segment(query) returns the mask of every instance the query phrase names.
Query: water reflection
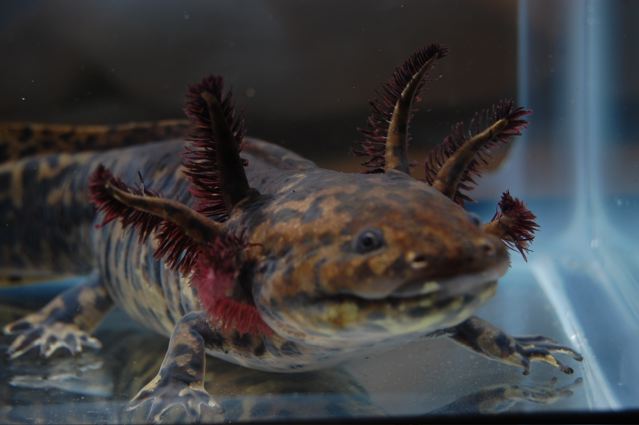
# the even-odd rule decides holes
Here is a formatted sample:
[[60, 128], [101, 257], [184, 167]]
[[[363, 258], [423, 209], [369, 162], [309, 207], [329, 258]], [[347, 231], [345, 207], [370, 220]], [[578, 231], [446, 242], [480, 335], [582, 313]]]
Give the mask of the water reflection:
[[[31, 355], [9, 364], [5, 356], [0, 356], [0, 398], [4, 405], [0, 407], [0, 423], [99, 423], [142, 422], [145, 418], [130, 417], [125, 411], [126, 403], [146, 383], [156, 374], [169, 341], [135, 325], [122, 313], [115, 311], [99, 328], [96, 335], [103, 343], [104, 348], [98, 352], [87, 352], [80, 356], [70, 358], [60, 354], [46, 361]], [[286, 375], [265, 373], [236, 366], [208, 357], [206, 388], [224, 408], [227, 421], [277, 419], [367, 417], [384, 415], [383, 409], [376, 405], [365, 389], [349, 372], [341, 368], [309, 373]], [[459, 398], [455, 401], [435, 410], [421, 405], [422, 411], [443, 414], [509, 411], [517, 402], [553, 403], [572, 394], [575, 383], [562, 386], [551, 382], [545, 385], [529, 386], [507, 384], [490, 386]], [[0, 305], [0, 325], [24, 315], [26, 311], [12, 307]], [[181, 421], [180, 410], [170, 412], [167, 421]], [[9, 341], [3, 335], [0, 339], [0, 352], [5, 352]]]

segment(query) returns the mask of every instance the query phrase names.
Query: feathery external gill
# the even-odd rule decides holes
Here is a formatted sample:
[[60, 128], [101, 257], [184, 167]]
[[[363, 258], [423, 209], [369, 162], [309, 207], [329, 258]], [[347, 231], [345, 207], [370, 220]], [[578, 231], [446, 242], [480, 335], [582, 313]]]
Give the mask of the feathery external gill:
[[415, 109], [416, 98], [424, 84], [425, 78], [437, 59], [443, 58], [447, 53], [447, 49], [437, 44], [432, 44], [415, 52], [400, 66], [396, 68], [390, 80], [384, 84], [378, 92], [376, 99], [370, 102], [372, 111], [367, 122], [367, 128], [359, 129], [365, 140], [356, 143], [352, 150], [354, 154], [368, 158], [362, 165], [366, 167], [368, 173], [379, 173], [387, 170], [394, 169], [409, 173], [409, 162], [407, 152], [409, 140], [408, 128]]
[[239, 156], [243, 139], [245, 134], [244, 119], [235, 109], [230, 91], [224, 94], [222, 76], [208, 76], [200, 82], [189, 87], [185, 104], [184, 111], [191, 123], [191, 128], [187, 139], [188, 143], [183, 154], [183, 163], [185, 171], [191, 182], [190, 191], [197, 200], [196, 210], [208, 217], [220, 221], [227, 219], [231, 207], [251, 193], [244, 170], [245, 163]]
[[499, 143], [509, 143], [513, 137], [521, 134], [522, 129], [527, 126], [527, 121], [522, 118], [532, 112], [521, 107], [515, 107], [512, 101], [504, 100], [474, 116], [467, 129], [461, 122], [452, 127], [451, 134], [447, 136], [441, 144], [430, 151], [425, 162], [425, 176], [427, 182], [460, 205], [472, 199], [465, 192], [471, 190], [476, 184], [475, 178], [479, 177], [481, 164], [486, 164], [492, 147]]
[[244, 162], [239, 155], [244, 132], [243, 120], [234, 110], [231, 93], [224, 94], [222, 77], [211, 76], [189, 88], [184, 111], [192, 124], [183, 157], [184, 172], [190, 182], [189, 190], [197, 200], [196, 211], [175, 201], [162, 198], [142, 185], [141, 189], [131, 189], [100, 165], [91, 177], [90, 185], [91, 199], [98, 209], [105, 213], [103, 225], [119, 218], [125, 228], [132, 227], [139, 231], [138, 240], [143, 241], [153, 233], [157, 243], [155, 258], [164, 260], [169, 267], [191, 277], [203, 307], [209, 314], [212, 320], [225, 329], [235, 329], [241, 333], [262, 333], [271, 331], [258, 314], [250, 293], [237, 289], [237, 279], [242, 267], [243, 253], [247, 246], [243, 236], [236, 236], [228, 232], [223, 223], [236, 203], [257, 192], [250, 188], [244, 170]]
[[139, 242], [145, 241], [150, 234], [155, 231], [158, 244], [155, 254], [156, 259], [163, 259], [170, 268], [188, 273], [195, 263], [198, 253], [202, 246], [224, 235], [224, 231], [219, 224], [178, 202], [160, 197], [155, 193], [145, 188], [135, 189], [129, 187], [100, 164], [90, 177], [89, 188], [91, 200], [98, 210], [105, 213], [102, 226], [119, 218], [124, 229], [131, 227], [138, 231]]
[[521, 200], [512, 197], [508, 191], [503, 193], [500, 201], [498, 205], [498, 210], [489, 223], [483, 226], [485, 231], [502, 239], [509, 248], [518, 250], [526, 261], [526, 255], [530, 250], [530, 244], [535, 237], [534, 233], [540, 228], [536, 221], [536, 217], [525, 205]]
[[211, 247], [211, 255], [201, 255], [194, 268], [194, 272], [191, 280], [197, 289], [202, 304], [208, 312], [210, 317], [217, 318], [217, 323], [222, 329], [235, 330], [241, 334], [270, 334], [272, 331], [262, 319], [254, 304], [250, 295], [245, 299], [237, 299], [234, 294], [240, 267], [238, 263], [238, 257], [234, 249], [228, 247], [247, 247], [242, 238], [233, 238], [229, 240], [217, 240]]

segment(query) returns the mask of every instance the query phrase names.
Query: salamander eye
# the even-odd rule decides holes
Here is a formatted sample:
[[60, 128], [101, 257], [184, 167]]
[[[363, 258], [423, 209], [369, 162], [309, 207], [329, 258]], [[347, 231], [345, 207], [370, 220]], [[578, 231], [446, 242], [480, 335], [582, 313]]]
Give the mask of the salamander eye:
[[481, 224], [481, 220], [479, 216], [477, 214], [473, 213], [468, 213], [468, 215], [471, 220], [475, 225], [479, 227]]
[[377, 229], [366, 229], [360, 233], [354, 242], [354, 247], [357, 252], [361, 254], [367, 253], [378, 249], [384, 245], [384, 239], [381, 230]]

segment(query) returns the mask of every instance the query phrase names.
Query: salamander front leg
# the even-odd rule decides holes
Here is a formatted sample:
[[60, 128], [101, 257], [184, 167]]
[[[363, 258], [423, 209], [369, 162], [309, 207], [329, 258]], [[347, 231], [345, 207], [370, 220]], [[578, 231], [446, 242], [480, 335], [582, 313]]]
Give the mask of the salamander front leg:
[[573, 369], [565, 365], [557, 359], [556, 354], [562, 354], [567, 355], [577, 361], [582, 361], [582, 356], [571, 348], [563, 346], [551, 339], [542, 336], [526, 337], [511, 337], [489, 323], [476, 317], [472, 317], [460, 324], [447, 330], [446, 335], [466, 347], [488, 358], [524, 368], [524, 374], [528, 374], [531, 361], [545, 362], [568, 374], [573, 373]]
[[[178, 420], [179, 422], [194, 421], [222, 421], [222, 409], [204, 388], [205, 358], [205, 350], [204, 339], [211, 331], [207, 320], [207, 315], [202, 312], [193, 312], [183, 317], [176, 326], [171, 337], [167, 352], [158, 373], [132, 400], [127, 410], [134, 415], [131, 419], [135, 422], [144, 421], [158, 423], [164, 421], [169, 414], [182, 413], [187, 417], [175, 418], [171, 417], [170, 421]], [[176, 412], [174, 408], [181, 408], [184, 412]]]
[[66, 349], [70, 354], [74, 355], [82, 351], [83, 347], [100, 348], [101, 344], [97, 339], [93, 338], [90, 334], [99, 323], [112, 306], [112, 302], [98, 275], [94, 274], [87, 282], [70, 288], [55, 298], [39, 311], [28, 315], [22, 319], [6, 325], [3, 330], [6, 335], [17, 335], [7, 351], [11, 359], [15, 359], [33, 350], [37, 350], [41, 356], [47, 358], [60, 349]]

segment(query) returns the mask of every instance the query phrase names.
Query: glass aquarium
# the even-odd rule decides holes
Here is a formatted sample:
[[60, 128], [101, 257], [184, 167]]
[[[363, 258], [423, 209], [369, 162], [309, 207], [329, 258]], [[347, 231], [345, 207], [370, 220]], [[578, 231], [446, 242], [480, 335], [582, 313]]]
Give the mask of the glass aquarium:
[[[639, 2], [627, 0], [504, 0], [308, 1], [258, 0], [241, 2], [155, 1], [64, 2], [55, 0], [3, 2], [0, 6], [0, 51], [4, 65], [0, 71], [0, 121], [102, 125], [181, 119], [186, 87], [210, 74], [223, 75], [246, 119], [249, 136], [276, 143], [324, 167], [348, 173], [362, 172], [361, 159], [350, 152], [370, 111], [369, 102], [398, 65], [416, 49], [435, 42], [448, 47], [448, 55], [430, 72], [410, 127], [412, 175], [423, 180], [425, 155], [447, 136], [452, 125], [507, 97], [533, 111], [523, 136], [493, 150], [466, 208], [487, 223], [493, 218], [502, 191], [523, 199], [540, 226], [526, 261], [515, 251], [510, 253], [511, 262], [493, 297], [474, 312], [511, 336], [544, 335], [582, 354], [581, 363], [560, 353], [557, 357], [575, 372], [567, 375], [551, 365], [533, 361], [528, 375], [518, 367], [488, 359], [444, 337], [418, 336], [392, 348], [366, 351], [334, 366], [293, 374], [258, 371], [207, 356], [206, 389], [225, 412], [213, 419], [234, 422], [374, 421], [483, 420], [490, 414], [520, 422], [553, 414], [579, 415], [584, 422], [639, 411], [639, 126]], [[129, 401], [158, 373], [170, 340], [116, 306], [94, 330], [103, 347], [72, 355], [60, 350], [46, 360], [33, 351], [12, 361], [6, 353], [14, 337], [0, 334], [0, 423], [143, 423], [147, 418], [128, 411]], [[22, 281], [0, 265], [0, 326], [38, 310], [58, 294], [88, 280], [87, 273], [37, 273]], [[8, 178], [15, 168], [8, 162], [0, 165], [0, 219], [15, 188]], [[10, 224], [0, 222], [0, 258], [25, 241], [12, 239]], [[185, 420], [178, 408], [161, 417], [166, 422]], [[37, 219], [26, 234], [31, 241], [39, 239]], [[76, 257], [85, 258], [86, 245], [77, 246]], [[0, 158], [6, 135], [0, 128]], [[40, 147], [34, 146], [31, 158], [37, 158]], [[57, 155], [54, 145], [45, 155]]]

